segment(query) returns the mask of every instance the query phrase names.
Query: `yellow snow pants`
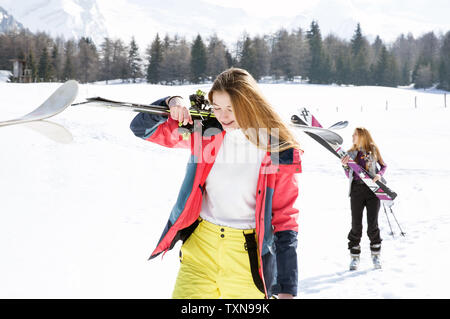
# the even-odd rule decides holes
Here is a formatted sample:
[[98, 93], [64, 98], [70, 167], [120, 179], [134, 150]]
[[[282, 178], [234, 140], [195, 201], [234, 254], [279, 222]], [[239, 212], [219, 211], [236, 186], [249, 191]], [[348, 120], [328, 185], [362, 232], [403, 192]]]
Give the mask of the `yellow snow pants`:
[[[245, 248], [244, 230], [215, 225], [199, 217], [199, 224], [194, 231], [182, 245], [180, 253], [180, 267], [173, 292], [172, 298], [177, 299], [256, 299], [265, 298], [265, 294], [260, 291], [253, 282], [248, 253]], [[245, 230], [246, 234], [250, 230]]]

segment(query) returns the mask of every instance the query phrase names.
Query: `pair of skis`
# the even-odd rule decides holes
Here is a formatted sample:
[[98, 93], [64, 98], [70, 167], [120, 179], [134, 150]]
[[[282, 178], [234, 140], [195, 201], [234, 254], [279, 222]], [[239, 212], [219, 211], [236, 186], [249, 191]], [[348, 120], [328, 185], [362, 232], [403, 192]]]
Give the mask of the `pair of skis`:
[[[344, 128], [348, 125], [348, 121], [340, 121], [333, 125], [328, 129], [322, 127], [322, 126], [306, 107], [298, 110], [298, 115], [296, 114], [291, 117], [291, 125], [301, 129], [308, 135], [328, 150], [334, 155], [340, 159], [344, 158], [348, 154], [341, 146], [343, 142], [343, 138], [332, 130], [340, 129]], [[394, 236], [386, 209], [387, 206], [396, 221], [403, 237], [405, 235], [393, 212], [392, 207], [397, 194], [389, 188], [386, 184], [379, 180], [375, 182], [373, 181], [374, 176], [350, 158], [348, 162], [348, 167], [352, 169], [380, 200], [383, 205], [384, 209], [391, 231], [391, 235]]]
[[[45, 101], [41, 105], [31, 112], [21, 117], [15, 119], [4, 121], [0, 121], [0, 127], [5, 126], [43, 120], [49, 118], [58, 114], [65, 110], [68, 106], [75, 106], [88, 104], [103, 107], [136, 112], [144, 112], [166, 116], [170, 116], [170, 109], [166, 106], [143, 104], [115, 101], [99, 97], [87, 98], [85, 102], [72, 104], [76, 98], [78, 93], [78, 83], [72, 80], [65, 83], [60, 87]], [[190, 114], [195, 119], [200, 119], [215, 118], [214, 114], [211, 110], [208, 102], [204, 97], [204, 92], [198, 90], [197, 93], [190, 96], [191, 104]]]
[[[73, 104], [73, 106], [84, 105], [91, 105], [120, 110], [149, 113], [159, 115], [166, 116], [170, 116], [170, 109], [165, 106], [145, 104], [141, 104], [128, 102], [123, 102], [111, 100], [100, 97], [95, 97], [91, 98], [87, 98], [85, 102]], [[215, 118], [214, 114], [210, 111], [206, 110], [192, 108], [188, 111], [193, 119]]]
[[53, 122], [47, 121], [45, 120], [60, 113], [66, 109], [75, 99], [78, 93], [78, 83], [72, 80], [65, 83], [56, 90], [52, 95], [33, 111], [21, 117], [5, 121], [0, 121], [0, 128], [17, 124], [21, 124], [25, 127], [45, 136], [46, 137], [56, 142], [66, 144], [73, 142], [73, 135], [63, 126]]
[[[38, 132], [58, 142], [67, 143], [72, 140], [72, 135], [62, 126], [58, 124], [44, 120], [54, 116], [62, 112], [69, 106], [90, 105], [122, 110], [137, 112], [142, 112], [166, 116], [170, 116], [170, 109], [166, 106], [143, 104], [115, 101], [99, 97], [88, 98], [84, 102], [72, 104], [78, 95], [78, 83], [72, 80], [65, 83], [61, 86], [46, 100], [41, 105], [31, 112], [21, 117], [10, 120], [0, 121], [0, 127], [8, 126], [18, 124], [25, 124], [25, 126]], [[191, 107], [189, 111], [192, 118], [195, 120], [214, 122], [218, 122], [213, 113], [209, 103], [205, 98], [205, 93], [199, 90], [196, 93], [190, 96]], [[181, 122], [179, 126], [191, 131], [193, 130], [193, 124], [188, 124], [183, 126]]]
[[65, 83], [56, 90], [48, 99], [44, 101], [41, 105], [31, 112], [19, 118], [14, 119], [5, 121], [0, 121], [0, 127], [31, 122], [36, 121], [44, 120], [60, 113], [73, 103], [78, 93], [78, 82], [72, 80]]
[[[87, 105], [98, 106], [112, 109], [147, 113], [170, 117], [170, 108], [167, 106], [144, 104], [116, 101], [99, 97], [94, 97], [92, 98], [87, 98], [85, 102], [74, 104], [72, 106]], [[209, 103], [205, 98], [204, 92], [198, 89], [197, 93], [189, 96], [191, 106], [189, 110], [190, 115], [193, 120], [200, 120], [204, 127], [214, 126], [219, 128], [220, 124], [213, 113]], [[183, 129], [192, 133], [194, 129], [194, 124], [188, 124], [184, 125], [180, 121], [179, 126], [180, 130]], [[185, 130], [182, 134], [186, 134]]]

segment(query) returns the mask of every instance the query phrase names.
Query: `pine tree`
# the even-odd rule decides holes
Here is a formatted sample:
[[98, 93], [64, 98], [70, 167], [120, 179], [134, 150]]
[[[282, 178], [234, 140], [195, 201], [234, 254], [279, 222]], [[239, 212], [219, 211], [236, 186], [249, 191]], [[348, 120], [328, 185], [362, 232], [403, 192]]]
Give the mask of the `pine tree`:
[[405, 38], [405, 34], [401, 34], [392, 45], [391, 53], [395, 58], [399, 66], [398, 75], [400, 85], [408, 85], [412, 83], [412, 70], [413, 72], [415, 62], [417, 49], [416, 45], [417, 41], [416, 41], [410, 32]]
[[388, 66], [389, 68], [388, 61], [388, 53], [386, 47], [382, 45], [379, 58], [376, 64], [375, 70], [374, 71], [374, 75], [375, 85], [383, 86], [387, 86], [389, 85], [388, 72]]
[[170, 47], [172, 42], [177, 42], [177, 36], [175, 36], [173, 41], [171, 40], [169, 35], [167, 33], [164, 38], [162, 43], [163, 51], [163, 52], [165, 51]]
[[68, 80], [75, 79], [76, 78], [74, 62], [75, 45], [73, 41], [71, 40], [65, 43], [65, 62], [63, 72], [63, 78], [66, 82]]
[[155, 39], [151, 45], [149, 52], [149, 63], [147, 71], [147, 83], [158, 84], [161, 80], [161, 65], [163, 58], [163, 49], [161, 41], [158, 32]]
[[428, 88], [432, 86], [433, 82], [433, 76], [432, 71], [431, 64], [420, 64], [418, 68], [416, 73], [415, 80], [415, 88]]
[[276, 77], [283, 76], [288, 80], [292, 80], [294, 75], [298, 73], [298, 66], [296, 54], [294, 44], [295, 46], [295, 35], [289, 34], [287, 30], [281, 29], [275, 34], [272, 49], [272, 53], [271, 66], [272, 72]]
[[351, 39], [352, 59], [352, 71], [353, 83], [356, 85], [364, 85], [368, 84], [368, 75], [369, 71], [368, 58], [368, 48], [367, 41], [362, 35], [360, 24], [358, 22], [353, 38]]
[[258, 76], [256, 76], [256, 63], [257, 65], [256, 56], [256, 51], [253, 45], [252, 41], [248, 35], [246, 35], [243, 43], [242, 50], [241, 54], [240, 67], [246, 70], [256, 79], [258, 79]]
[[79, 53], [78, 55], [79, 67], [78, 69], [79, 73], [79, 77], [82, 82], [87, 83], [96, 80], [98, 75], [99, 65], [99, 59], [97, 49], [91, 38], [83, 37], [78, 42]]
[[439, 70], [439, 84], [438, 88], [450, 91], [450, 76], [449, 69], [445, 62], [443, 58], [442, 58], [440, 63]]
[[311, 83], [327, 83], [328, 79], [326, 78], [329, 74], [324, 74], [324, 72], [328, 66], [325, 55], [323, 51], [322, 38], [319, 26], [317, 22], [313, 21], [311, 24], [310, 28], [307, 32], [307, 37], [310, 49], [311, 60], [309, 68], [308, 76]]
[[253, 75], [256, 80], [260, 80], [264, 76], [269, 74], [270, 68], [270, 49], [268, 44], [265, 38], [257, 36], [253, 38], [252, 43], [254, 48], [256, 61], [255, 62], [255, 67]]
[[306, 78], [308, 67], [308, 65], [310, 62], [309, 48], [307, 43], [305, 40], [304, 31], [300, 28], [296, 29], [291, 36], [293, 43], [294, 56], [293, 57], [294, 68], [293, 72], [295, 75], [299, 75]]
[[320, 79], [321, 77], [320, 83], [327, 84], [333, 83], [332, 82], [332, 70], [331, 59], [328, 53], [323, 52], [321, 60], [322, 60], [320, 66]]
[[351, 59], [350, 55], [346, 52], [341, 52], [338, 56], [336, 60], [336, 73], [335, 77], [338, 84], [350, 84], [351, 82]]
[[380, 37], [377, 35], [376, 40], [375, 38], [373, 45], [372, 43], [372, 47], [374, 52], [374, 62], [378, 61], [383, 45], [383, 43]]
[[100, 52], [101, 56], [100, 63], [100, 79], [102, 80], [106, 80], [106, 83], [108, 83], [108, 80], [112, 79], [112, 74], [113, 56], [114, 46], [112, 41], [107, 37], [106, 37], [102, 43], [100, 47]]
[[130, 77], [132, 78], [134, 84], [135, 82], [136, 84], [136, 78], [138, 78], [142, 76], [141, 64], [142, 60], [139, 53], [139, 49], [134, 37], [133, 37], [130, 43], [129, 49], [128, 60], [128, 65]]
[[212, 78], [214, 78], [223, 71], [228, 68], [228, 63], [226, 55], [226, 47], [224, 43], [217, 35], [218, 34], [213, 34], [208, 40], [207, 53], [207, 57], [206, 59], [207, 63], [206, 74]]
[[363, 48], [364, 44], [360, 23], [358, 23], [354, 35], [351, 40], [352, 53], [355, 57]]
[[197, 35], [196, 39], [195, 39], [191, 49], [191, 81], [194, 83], [198, 83], [203, 82], [206, 76], [207, 58], [206, 48], [203, 41], [200, 35]]
[[58, 46], [55, 44], [52, 49], [51, 58], [51, 75], [55, 80], [59, 80], [60, 76], [59, 75], [59, 67], [60, 67], [58, 62], [59, 56]]
[[180, 38], [176, 35], [173, 39], [167, 38], [165, 41], [164, 55], [162, 60], [161, 67], [164, 71], [160, 80], [167, 84], [177, 84], [184, 83], [189, 80], [190, 72], [190, 47], [184, 38]]
[[114, 79], [122, 79], [122, 82], [126, 81], [129, 77], [128, 58], [128, 49], [124, 43], [121, 39], [116, 39], [113, 43], [112, 63], [111, 70], [111, 77]]
[[450, 31], [448, 32], [447, 32], [442, 40], [442, 44], [440, 52], [439, 78], [439, 87], [446, 90], [450, 91]]
[[398, 84], [399, 86], [400, 80], [400, 73], [398, 64], [396, 58], [392, 53], [388, 51], [389, 52], [388, 57], [388, 85], [392, 87], [397, 87]]
[[26, 68], [31, 70], [31, 81], [36, 83], [38, 75], [38, 71], [34, 57], [33, 51], [30, 50], [28, 54], [26, 65], [27, 64]]
[[342, 75], [338, 72], [343, 70], [342, 69], [338, 71], [338, 69], [343, 67], [343, 58], [344, 52], [347, 52], [348, 50], [346, 43], [342, 40], [333, 34], [329, 34], [323, 41], [323, 46], [325, 61], [324, 60], [325, 65], [329, 64], [328, 65], [326, 72], [329, 74], [327, 83], [337, 83], [342, 84]]
[[227, 68], [229, 68], [235, 65], [237, 65], [237, 63], [235, 59], [235, 58], [232, 57], [231, 53], [227, 50], [226, 49], [225, 55], [227, 63]]
[[410, 84], [411, 80], [410, 63], [408, 60], [406, 61], [404, 61], [402, 66], [401, 67], [399, 83], [401, 85], [406, 85]]
[[75, 73], [72, 61], [72, 57], [69, 55], [66, 56], [66, 57], [64, 69], [63, 74], [63, 76], [66, 81], [70, 79], [74, 79], [75, 77]]
[[[416, 62], [415, 67], [413, 73], [413, 80], [416, 84], [416, 87], [425, 87], [422, 85], [427, 85], [431, 82], [430, 86], [434, 83], [439, 82], [439, 70], [438, 72], [439, 64], [439, 42], [437, 38], [433, 32], [429, 32], [420, 37], [417, 41], [419, 48], [419, 56]], [[418, 82], [419, 70], [421, 70], [421, 78]], [[431, 80], [428, 82], [429, 74], [431, 74]]]
[[46, 46], [44, 46], [43, 50], [42, 50], [39, 62], [38, 72], [38, 76], [41, 82], [45, 82], [49, 81], [50, 77], [50, 65], [49, 60], [48, 51]]

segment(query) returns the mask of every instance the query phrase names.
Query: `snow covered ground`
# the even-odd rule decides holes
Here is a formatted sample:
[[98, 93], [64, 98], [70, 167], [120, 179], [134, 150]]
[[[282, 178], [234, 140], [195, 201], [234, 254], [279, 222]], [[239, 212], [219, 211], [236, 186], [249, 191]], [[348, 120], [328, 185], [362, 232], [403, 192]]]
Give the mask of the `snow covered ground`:
[[[65, 127], [74, 136], [71, 144], [56, 143], [26, 126], [0, 127], [0, 298], [170, 298], [179, 266], [178, 256], [179, 244], [162, 258], [147, 261], [162, 232], [182, 181], [189, 154], [187, 150], [168, 149], [136, 138], [129, 129], [129, 124], [135, 114], [92, 107], [71, 107], [50, 120]], [[299, 255], [299, 298], [450, 298], [447, 285], [450, 280], [450, 217], [446, 185], [450, 178], [450, 170], [448, 166], [450, 134], [450, 110], [444, 108], [444, 92], [374, 87], [348, 87], [290, 84], [261, 84], [263, 91], [288, 124], [292, 113], [300, 106], [309, 107], [325, 127], [339, 120], [349, 120], [349, 127], [341, 131], [345, 148], [349, 148], [353, 129], [357, 126], [365, 126], [371, 131], [388, 165], [386, 176], [389, 186], [399, 194], [393, 209], [408, 237], [399, 237], [397, 227], [391, 218], [396, 235], [395, 239], [388, 235], [389, 229], [383, 210], [379, 218], [383, 241], [382, 255], [383, 270], [372, 271], [367, 235], [364, 228], [363, 249], [360, 271], [347, 272], [349, 260], [346, 237], [350, 226], [350, 212], [347, 181], [338, 160], [302, 132], [296, 131], [305, 152], [303, 159], [303, 173], [299, 175], [300, 194], [296, 205], [300, 210]], [[186, 97], [199, 88], [207, 91], [210, 86], [162, 86], [142, 84], [122, 85], [82, 85], [78, 100], [93, 96], [147, 103], [167, 95], [182, 95]], [[28, 113], [48, 97], [60, 84], [20, 84], [0, 83], [0, 121]]]

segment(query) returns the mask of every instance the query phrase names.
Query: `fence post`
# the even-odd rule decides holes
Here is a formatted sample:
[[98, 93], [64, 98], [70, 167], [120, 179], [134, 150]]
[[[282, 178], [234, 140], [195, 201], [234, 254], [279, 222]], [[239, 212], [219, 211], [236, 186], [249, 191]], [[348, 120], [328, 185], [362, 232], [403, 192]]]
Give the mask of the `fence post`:
[[447, 107], [446, 94], [445, 92], [444, 94], [444, 107], [446, 108]]
[[417, 96], [415, 96], [415, 107], [417, 110]]
[[386, 99], [386, 111], [388, 111], [388, 101]]

